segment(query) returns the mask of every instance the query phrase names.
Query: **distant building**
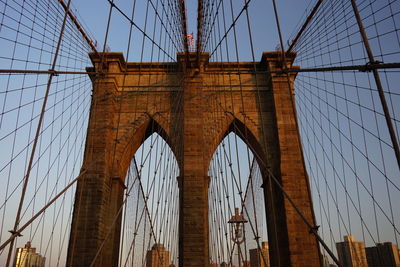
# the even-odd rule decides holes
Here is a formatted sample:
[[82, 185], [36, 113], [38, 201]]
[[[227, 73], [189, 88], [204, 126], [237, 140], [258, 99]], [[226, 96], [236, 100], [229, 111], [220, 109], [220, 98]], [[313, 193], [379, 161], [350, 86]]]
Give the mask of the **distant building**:
[[262, 246], [261, 249], [257, 249], [259, 248], [249, 250], [250, 256], [250, 267], [268, 267], [270, 266], [269, 253], [269, 249], [268, 242], [262, 242]]
[[382, 243], [377, 243], [376, 246], [366, 248], [366, 253], [368, 264], [370, 267], [374, 266], [375, 267], [396, 267], [400, 266], [400, 262], [399, 251], [397, 245], [393, 244], [390, 242], [389, 242]]
[[328, 256], [324, 254], [322, 255], [323, 261], [323, 265], [321, 266], [326, 267], [337, 267], [336, 265], [329, 262], [329, 256]]
[[32, 248], [31, 246], [31, 242], [28, 241], [25, 245], [25, 247], [23, 248], [19, 248], [17, 249], [14, 264], [15, 267], [44, 267], [45, 265], [45, 257], [42, 256], [38, 253], [36, 253], [36, 248]]
[[146, 258], [146, 267], [169, 267], [170, 265], [170, 255], [169, 251], [165, 249], [164, 245], [157, 243], [153, 245], [151, 250], [147, 251]]
[[328, 256], [324, 254], [322, 255], [323, 263], [323, 267], [331, 267], [328, 265], [330, 265]]
[[336, 243], [337, 252], [339, 257], [339, 261], [343, 267], [368, 267], [367, 259], [366, 257], [365, 246], [363, 242], [354, 241], [354, 236], [344, 236], [344, 242]]

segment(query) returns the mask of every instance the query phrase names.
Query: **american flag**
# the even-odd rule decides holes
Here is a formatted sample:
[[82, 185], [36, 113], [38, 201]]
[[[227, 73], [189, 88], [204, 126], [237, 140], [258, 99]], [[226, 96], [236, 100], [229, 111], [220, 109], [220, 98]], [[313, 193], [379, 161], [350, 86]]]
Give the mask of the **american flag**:
[[195, 43], [194, 41], [193, 34], [192, 32], [191, 34], [187, 34], [188, 45], [193, 47]]

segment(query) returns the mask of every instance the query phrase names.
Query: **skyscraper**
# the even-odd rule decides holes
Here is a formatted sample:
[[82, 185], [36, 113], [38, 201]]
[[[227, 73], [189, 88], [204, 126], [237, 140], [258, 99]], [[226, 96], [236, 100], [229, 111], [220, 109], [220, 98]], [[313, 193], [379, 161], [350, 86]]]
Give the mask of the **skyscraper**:
[[344, 242], [336, 243], [337, 252], [339, 257], [340, 264], [344, 267], [368, 267], [367, 259], [366, 257], [365, 246], [363, 242], [354, 241], [354, 236], [344, 236]]
[[380, 267], [395, 267], [400, 266], [400, 262], [399, 251], [397, 245], [393, 244], [390, 242], [386, 242], [384, 243], [377, 243], [376, 246], [366, 248], [366, 253], [368, 264], [369, 266]]
[[262, 242], [262, 246], [261, 249], [257, 249], [259, 248], [249, 250], [250, 256], [250, 267], [267, 267], [270, 265], [269, 256], [269, 251], [268, 242]]
[[18, 267], [44, 267], [45, 265], [45, 257], [42, 256], [38, 253], [36, 253], [36, 248], [32, 248], [31, 246], [31, 242], [29, 241], [25, 244], [25, 248], [18, 248], [16, 252], [15, 261], [14, 259], [15, 265], [13, 266]]
[[164, 245], [157, 243], [153, 245], [151, 250], [147, 251], [146, 258], [146, 267], [166, 267], [170, 266], [170, 258], [169, 251], [165, 249]]

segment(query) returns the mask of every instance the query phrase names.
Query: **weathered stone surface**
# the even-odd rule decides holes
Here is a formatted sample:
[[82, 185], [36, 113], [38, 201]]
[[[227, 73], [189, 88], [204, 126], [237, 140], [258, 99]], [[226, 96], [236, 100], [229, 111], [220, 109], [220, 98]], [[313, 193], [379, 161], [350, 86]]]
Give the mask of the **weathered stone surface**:
[[[180, 168], [179, 186], [180, 190], [179, 253], [179, 266], [203, 267], [208, 265], [209, 258], [208, 219], [208, 188], [209, 184], [208, 169], [214, 151], [226, 135], [233, 131], [247, 143], [255, 155], [262, 170], [264, 181], [264, 190], [272, 266], [320, 266], [320, 262], [317, 241], [273, 180], [278, 181], [311, 224], [315, 224], [308, 181], [305, 170], [293, 106], [293, 95], [292, 90], [294, 75], [290, 76], [290, 87], [286, 74], [272, 74], [267, 71], [281, 68], [282, 63], [279, 52], [264, 53], [255, 73], [253, 63], [218, 63], [208, 62], [208, 55], [204, 53], [197, 62], [195, 53], [189, 55], [179, 54], [177, 63], [126, 63], [121, 53], [91, 54], [95, 70], [103, 74], [91, 77], [93, 81], [93, 98], [83, 168], [87, 171], [77, 187], [67, 266], [88, 266], [104, 241], [103, 251], [99, 256], [95, 266], [117, 266], [118, 259], [121, 218], [117, 216], [124, 192], [123, 179], [135, 152], [148, 136], [155, 132], [161, 135], [170, 146], [176, 157]], [[294, 59], [294, 54], [287, 54], [288, 67]]]

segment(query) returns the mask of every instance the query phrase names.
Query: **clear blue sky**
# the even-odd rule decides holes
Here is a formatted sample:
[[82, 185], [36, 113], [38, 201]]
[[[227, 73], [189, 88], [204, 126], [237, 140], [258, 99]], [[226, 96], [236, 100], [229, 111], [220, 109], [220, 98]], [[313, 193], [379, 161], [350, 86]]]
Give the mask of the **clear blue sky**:
[[[261, 52], [274, 50], [278, 44], [278, 40], [274, 15], [271, 1], [261, 0], [254, 0], [250, 2], [249, 11], [251, 17], [251, 21], [256, 55], [257, 59], [261, 57]], [[94, 39], [98, 41], [99, 47], [102, 48], [109, 9], [107, 1], [90, 0], [73, 2], [77, 12], [83, 20], [86, 27]], [[283, 0], [278, 2], [278, 8], [280, 12], [281, 25], [284, 41], [288, 40], [291, 35], [295, 30], [300, 20], [305, 13], [308, 6], [315, 1], [299, 1]], [[119, 51], [126, 52], [126, 42], [121, 41], [127, 39], [127, 23], [121, 16], [114, 11], [111, 23], [111, 32], [108, 44], [113, 52]], [[197, 31], [197, 0], [186, 0], [188, 27], [188, 32], [196, 35]], [[240, 52], [244, 59], [251, 60], [251, 55], [249, 49], [245, 49], [248, 45], [247, 29], [243, 27], [244, 23], [244, 16], [238, 21], [239, 26], [238, 30], [240, 35], [246, 34], [246, 36], [241, 36], [239, 45], [243, 48]], [[143, 26], [144, 16], [146, 8], [145, 1], [137, 1], [135, 20], [138, 24]], [[124, 1], [115, 1], [116, 4], [122, 7], [126, 7], [127, 14], [131, 14], [129, 4]], [[234, 12], [236, 15], [244, 3], [240, 0], [233, 1], [235, 8]], [[136, 42], [141, 40], [142, 36], [138, 34], [132, 38]], [[226, 18], [230, 20], [230, 14], [226, 14]], [[228, 5], [228, 0], [225, 5]]]

